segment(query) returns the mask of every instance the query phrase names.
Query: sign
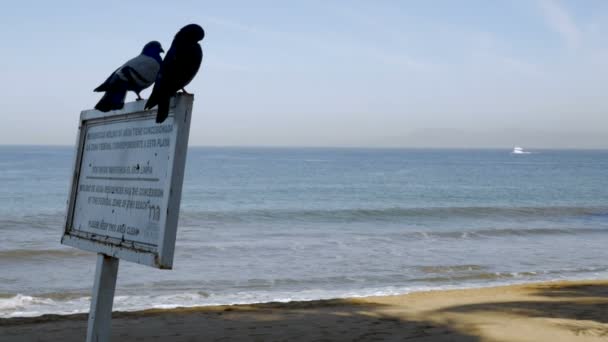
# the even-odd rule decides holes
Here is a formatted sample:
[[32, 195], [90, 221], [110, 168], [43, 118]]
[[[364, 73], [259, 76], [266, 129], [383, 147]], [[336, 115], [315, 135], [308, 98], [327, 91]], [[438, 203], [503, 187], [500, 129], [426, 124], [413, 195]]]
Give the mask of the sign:
[[155, 122], [156, 110], [143, 110], [145, 100], [127, 103], [122, 110], [105, 113], [90, 109], [81, 113], [73, 177], [62, 244], [146, 265], [164, 269], [172, 268], [174, 249], [186, 156], [193, 99], [192, 95], [179, 94], [172, 104], [168, 118], [161, 124]]

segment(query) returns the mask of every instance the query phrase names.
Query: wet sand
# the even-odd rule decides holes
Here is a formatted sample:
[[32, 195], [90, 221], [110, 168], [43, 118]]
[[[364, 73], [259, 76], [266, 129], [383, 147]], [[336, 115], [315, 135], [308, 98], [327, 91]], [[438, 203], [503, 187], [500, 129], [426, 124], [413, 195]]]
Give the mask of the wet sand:
[[[608, 281], [579, 281], [575, 282], [555, 282], [476, 289], [422, 292], [408, 295], [320, 301], [229, 306], [185, 308], [169, 310], [149, 310], [129, 313], [115, 312], [112, 329], [112, 341], [404, 341], [608, 341]], [[87, 323], [85, 314], [65, 316], [46, 315], [34, 318], [0, 319], [0, 341], [84, 341]]]

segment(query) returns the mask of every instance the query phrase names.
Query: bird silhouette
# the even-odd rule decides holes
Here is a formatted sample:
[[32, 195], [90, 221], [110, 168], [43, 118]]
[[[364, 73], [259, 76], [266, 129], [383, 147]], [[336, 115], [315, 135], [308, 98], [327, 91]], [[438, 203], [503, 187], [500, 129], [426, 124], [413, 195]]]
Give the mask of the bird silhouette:
[[170, 98], [175, 95], [179, 89], [186, 93], [184, 87], [190, 83], [197, 73], [200, 67], [203, 56], [202, 50], [198, 42], [202, 40], [205, 34], [203, 28], [196, 24], [190, 24], [185, 26], [176, 34], [170, 47], [162, 63], [156, 79], [152, 93], [145, 106], [146, 110], [158, 105], [156, 122], [161, 123], [167, 118], [169, 110]]
[[142, 90], [152, 85], [160, 69], [160, 65], [162, 61], [160, 53], [164, 52], [160, 43], [156, 41], [151, 41], [145, 45], [140, 55], [131, 59], [117, 69], [99, 86], [93, 91], [98, 92], [106, 92], [94, 108], [104, 112], [123, 108], [127, 91], [132, 91], [136, 93], [138, 100], [142, 100], [140, 93]]

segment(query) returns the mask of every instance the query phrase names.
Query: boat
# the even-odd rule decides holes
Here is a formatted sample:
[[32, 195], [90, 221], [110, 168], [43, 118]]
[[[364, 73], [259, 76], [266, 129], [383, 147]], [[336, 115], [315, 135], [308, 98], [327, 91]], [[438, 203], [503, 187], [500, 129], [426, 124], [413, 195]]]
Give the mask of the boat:
[[510, 153], [515, 154], [530, 154], [530, 152], [526, 151], [521, 147], [515, 146], [512, 152]]

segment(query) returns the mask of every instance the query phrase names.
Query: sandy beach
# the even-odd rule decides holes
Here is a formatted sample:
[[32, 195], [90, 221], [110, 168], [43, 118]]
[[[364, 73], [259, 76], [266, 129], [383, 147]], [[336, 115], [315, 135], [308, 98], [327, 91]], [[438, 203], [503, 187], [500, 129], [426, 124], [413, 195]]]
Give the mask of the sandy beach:
[[[302, 302], [187, 308], [114, 313], [112, 335], [114, 341], [404, 341], [608, 341], [608, 281], [578, 281], [574, 282], [554, 282], [475, 289], [423, 292], [394, 296]], [[65, 316], [46, 315], [41, 317], [0, 319], [0, 340], [5, 342], [14, 341], [83, 341], [86, 330], [86, 314]]]

